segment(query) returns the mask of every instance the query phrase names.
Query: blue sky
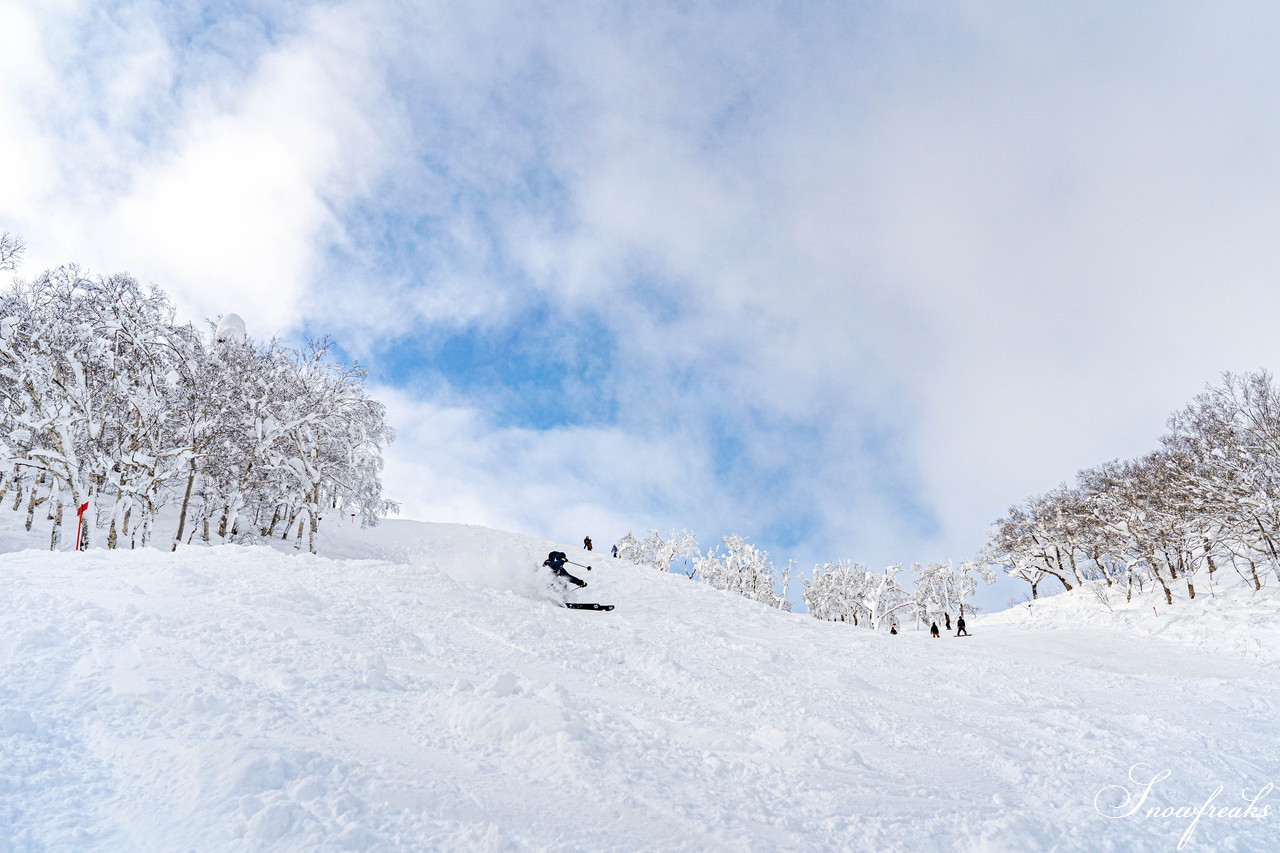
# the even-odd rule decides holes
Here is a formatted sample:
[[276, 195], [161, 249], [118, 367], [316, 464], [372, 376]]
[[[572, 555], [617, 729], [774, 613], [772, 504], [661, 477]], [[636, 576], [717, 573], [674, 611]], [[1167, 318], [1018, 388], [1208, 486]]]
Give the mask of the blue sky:
[[239, 312], [254, 336], [332, 334], [344, 355], [366, 366], [401, 435], [388, 457], [387, 488], [412, 518], [485, 524], [571, 542], [681, 526], [696, 531], [705, 549], [733, 531], [802, 568], [840, 558], [879, 564], [971, 557], [1007, 505], [1071, 478], [1078, 468], [1151, 450], [1166, 416], [1224, 371], [1276, 366], [1280, 108], [1279, 11], [1273, 4], [1089, 3], [412, 3], [381, 1], [253, 3], [0, 0], [0, 228], [26, 236], [29, 269], [75, 260], [101, 271], [126, 270], [171, 292], [187, 319]]

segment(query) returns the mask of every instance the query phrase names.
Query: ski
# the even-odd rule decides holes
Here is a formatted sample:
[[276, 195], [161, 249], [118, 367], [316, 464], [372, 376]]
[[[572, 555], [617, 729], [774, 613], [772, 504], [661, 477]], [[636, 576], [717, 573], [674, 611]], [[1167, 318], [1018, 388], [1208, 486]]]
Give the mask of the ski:
[[571, 609], [591, 610], [600, 611], [612, 611], [615, 605], [609, 604], [591, 603], [583, 602], [565, 602], [564, 607]]

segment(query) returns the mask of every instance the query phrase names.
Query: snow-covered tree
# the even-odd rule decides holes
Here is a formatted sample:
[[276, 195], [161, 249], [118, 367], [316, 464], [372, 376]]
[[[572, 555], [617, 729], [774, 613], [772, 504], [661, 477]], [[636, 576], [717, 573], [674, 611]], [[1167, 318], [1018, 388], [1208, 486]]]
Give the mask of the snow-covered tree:
[[902, 571], [902, 564], [896, 564], [885, 568], [879, 575], [869, 575], [864, 585], [862, 595], [862, 603], [867, 622], [867, 626], [873, 630], [878, 630], [887, 622], [892, 621], [898, 614], [907, 612], [916, 605], [912, 596], [903, 590], [896, 578]]
[[[244, 336], [243, 322], [223, 322], [215, 343], [208, 343], [188, 324], [177, 324], [170, 301], [156, 287], [145, 288], [128, 275], [92, 276], [70, 264], [44, 273], [30, 282], [16, 281], [0, 300], [0, 453], [5, 459], [0, 497], [13, 496], [15, 509], [27, 501], [29, 527], [37, 508], [44, 505], [52, 524], [50, 547], [59, 548], [63, 522], [84, 505], [86, 543], [105, 535], [106, 547], [146, 545], [161, 507], [178, 501], [178, 528], [173, 542], [190, 541], [198, 529], [203, 540], [275, 535], [297, 522], [296, 541], [314, 550], [319, 514], [327, 509], [355, 515], [368, 525], [394, 506], [381, 498], [381, 448], [393, 439], [382, 406], [365, 394], [363, 371], [329, 361], [325, 343], [295, 351], [275, 341], [260, 345]], [[13, 268], [22, 243], [4, 234], [0, 239], [0, 268]]]
[[664, 537], [655, 529], [651, 528], [647, 537], [643, 540], [639, 540], [629, 531], [617, 544], [619, 557], [637, 564], [649, 564], [659, 571], [669, 571], [673, 563], [679, 560], [687, 562], [699, 553], [695, 535], [687, 530], [672, 530]]
[[619, 558], [639, 565], [644, 563], [644, 548], [643, 543], [639, 540], [629, 531], [616, 544]]
[[1137, 459], [1115, 461], [1081, 471], [1075, 484], [1024, 500], [997, 523], [987, 547], [993, 561], [1011, 575], [1031, 583], [1033, 598], [1042, 577], [1055, 576], [1067, 590], [1095, 580], [1105, 588], [1122, 582], [1128, 598], [1149, 583], [1159, 587], [1167, 604], [1173, 602], [1175, 589], [1185, 589], [1188, 599], [1197, 596], [1197, 578], [1207, 574], [1210, 583], [1222, 566], [1231, 566], [1256, 589], [1261, 589], [1268, 570], [1280, 580], [1280, 575], [1280, 458], [1280, 391], [1268, 371], [1240, 375], [1228, 374], [1171, 417], [1160, 448]]
[[812, 579], [805, 582], [804, 600], [811, 615], [821, 619], [844, 621], [876, 630], [899, 615], [909, 612], [917, 606], [916, 599], [902, 589], [897, 580], [902, 565], [889, 566], [882, 573], [872, 573], [860, 564], [841, 562], [815, 566]]
[[722, 555], [713, 549], [704, 556], [695, 559], [693, 576], [714, 587], [781, 609], [785, 609], [785, 598], [776, 591], [777, 579], [776, 572], [766, 553], [747, 543], [739, 534], [732, 534], [721, 539], [726, 551]]
[[863, 590], [869, 575], [864, 566], [843, 561], [816, 566], [810, 579], [803, 579], [804, 591], [801, 597], [810, 615], [823, 620], [848, 622], [857, 625], [865, 613], [863, 606]]
[[0, 271], [12, 271], [18, 267], [25, 249], [25, 244], [21, 238], [4, 231], [0, 236]]

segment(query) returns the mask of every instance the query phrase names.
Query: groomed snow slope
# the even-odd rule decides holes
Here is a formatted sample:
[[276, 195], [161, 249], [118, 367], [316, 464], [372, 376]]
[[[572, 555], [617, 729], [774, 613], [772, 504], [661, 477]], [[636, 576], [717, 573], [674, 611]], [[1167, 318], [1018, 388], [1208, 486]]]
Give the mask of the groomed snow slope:
[[[1083, 598], [972, 620], [973, 637], [934, 639], [911, 629], [896, 637], [770, 610], [687, 580], [559, 546], [595, 568], [577, 599], [617, 603], [614, 613], [568, 611], [555, 605], [534, 570], [554, 544], [473, 527], [390, 521], [372, 532], [326, 530], [324, 546], [334, 559], [231, 546], [165, 552], [8, 553], [0, 563], [0, 850], [862, 850], [889, 851], [1174, 850], [1191, 818], [1100, 815], [1118, 805], [1132, 765], [1168, 772], [1143, 806], [1197, 806], [1223, 785], [1215, 805], [1245, 806], [1242, 796], [1280, 779], [1279, 669], [1274, 655], [1185, 626], [1169, 637], [1109, 615], [1095, 623]], [[1280, 815], [1271, 796], [1265, 817], [1200, 818], [1183, 850], [1274, 850], [1280, 843]], [[1276, 612], [1276, 597], [1250, 598], [1248, 620]], [[14, 547], [24, 536], [9, 529], [0, 539]]]

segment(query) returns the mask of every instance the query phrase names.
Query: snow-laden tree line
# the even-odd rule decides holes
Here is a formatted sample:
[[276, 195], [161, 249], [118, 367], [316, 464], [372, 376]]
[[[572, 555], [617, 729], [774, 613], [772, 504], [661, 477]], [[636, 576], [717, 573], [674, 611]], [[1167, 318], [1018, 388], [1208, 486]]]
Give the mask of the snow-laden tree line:
[[[111, 548], [144, 546], [161, 534], [178, 543], [285, 538], [314, 552], [319, 519], [324, 512], [354, 515], [367, 525], [395, 507], [381, 497], [381, 449], [395, 437], [385, 422], [385, 407], [366, 396], [363, 371], [330, 361], [324, 340], [299, 349], [272, 340], [263, 344], [233, 333], [217, 341], [176, 320], [173, 305], [157, 287], [143, 287], [129, 275], [93, 276], [72, 265], [44, 272], [29, 282], [17, 278], [0, 297], [0, 477], [0, 500], [26, 511], [28, 530], [38, 510], [52, 520], [50, 547], [56, 549], [76, 526], [76, 510], [86, 503], [84, 540]], [[0, 236], [0, 268], [13, 270], [23, 248], [19, 239]], [[165, 507], [176, 528], [159, 534], [155, 525]]]
[[923, 625], [942, 621], [949, 629], [951, 616], [966, 616], [977, 609], [968, 601], [976, 591], [979, 580], [991, 585], [995, 579], [995, 570], [979, 562], [913, 564], [911, 572], [915, 582], [911, 591], [904, 589], [897, 579], [904, 567], [900, 564], [887, 567], [880, 573], [847, 561], [816, 566], [811, 580], [805, 580], [803, 598], [810, 613], [817, 618], [846, 622], [876, 630], [886, 625], [909, 619]]
[[1185, 588], [1187, 597], [1194, 598], [1201, 577], [1212, 585], [1218, 571], [1234, 572], [1259, 590], [1271, 575], [1280, 581], [1280, 392], [1269, 371], [1226, 375], [1169, 418], [1158, 448], [1138, 459], [1114, 461], [1079, 472], [1074, 483], [1025, 499], [995, 524], [984, 552], [988, 561], [1028, 584], [1033, 599], [1039, 594], [1041, 581], [1051, 578], [1067, 590], [1087, 587], [1105, 601], [1122, 591], [1127, 601], [1143, 589], [1158, 589], [1171, 605], [1176, 589]]
[[651, 530], [643, 541], [629, 532], [617, 544], [619, 557], [637, 564], [649, 564], [659, 571], [668, 572], [677, 561], [682, 561], [684, 573], [711, 586], [779, 609], [790, 610], [792, 605], [786, 598], [793, 564], [779, 573], [770, 560], [767, 553], [750, 544], [737, 533], [722, 538], [723, 552], [716, 547], [701, 555], [694, 534], [686, 530], [671, 530], [665, 538], [656, 530]]
[[[900, 620], [912, 619], [921, 624], [944, 620], [949, 627], [951, 615], [962, 616], [975, 610], [969, 602], [980, 580], [990, 585], [996, 578], [990, 566], [967, 560], [957, 566], [950, 563], [913, 564], [912, 571], [915, 582], [911, 592], [903, 588], [898, 579], [904, 567], [895, 564], [878, 573], [847, 561], [816, 566], [811, 579], [801, 579], [805, 590], [802, 597], [810, 615], [820, 619], [842, 621], [876, 630]], [[794, 568], [792, 561], [780, 572], [765, 553], [736, 534], [722, 538], [723, 550], [715, 547], [702, 555], [693, 532], [672, 530], [665, 536], [652, 529], [644, 540], [629, 533], [618, 542], [619, 557], [666, 572], [677, 565], [684, 573], [709, 585], [780, 609], [791, 610], [791, 604], [786, 598]]]

